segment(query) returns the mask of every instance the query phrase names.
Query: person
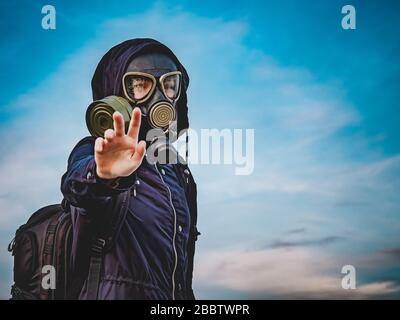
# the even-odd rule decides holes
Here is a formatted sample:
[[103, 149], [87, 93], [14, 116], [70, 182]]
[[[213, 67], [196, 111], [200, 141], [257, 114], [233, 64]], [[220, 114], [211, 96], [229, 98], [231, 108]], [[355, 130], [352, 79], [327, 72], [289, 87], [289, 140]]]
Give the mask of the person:
[[[97, 100], [114, 95], [128, 99], [133, 110], [129, 126], [125, 123], [120, 112], [113, 113], [113, 128], [106, 130], [103, 137], [88, 136], [79, 141], [69, 156], [67, 170], [61, 180], [61, 190], [72, 214], [73, 235], [71, 254], [71, 268], [74, 279], [79, 279], [76, 294], [77, 299], [154, 299], [159, 300], [180, 299], [195, 299], [192, 285], [195, 242], [199, 233], [196, 226], [197, 216], [196, 184], [187, 165], [183, 163], [165, 163], [149, 161], [147, 151], [153, 141], [145, 141], [147, 132], [155, 126], [149, 115], [153, 106], [161, 102], [169, 105], [176, 114], [175, 119], [178, 133], [189, 127], [186, 89], [189, 83], [189, 77], [184, 67], [169, 48], [154, 39], [132, 39], [119, 44], [110, 49], [99, 62], [92, 80], [93, 99]], [[107, 239], [101, 239], [100, 246], [105, 249], [101, 255], [98, 284], [94, 289], [89, 280], [90, 253], [95, 226], [112, 212], [112, 208], [126, 211], [120, 226], [113, 236], [111, 243], [107, 243]], [[122, 194], [126, 194], [127, 204], [118, 206]]]

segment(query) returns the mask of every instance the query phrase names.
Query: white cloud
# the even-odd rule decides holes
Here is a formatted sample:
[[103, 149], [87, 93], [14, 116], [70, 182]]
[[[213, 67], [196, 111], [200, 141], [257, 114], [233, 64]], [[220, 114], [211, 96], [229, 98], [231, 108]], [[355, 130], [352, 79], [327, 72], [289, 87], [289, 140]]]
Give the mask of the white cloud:
[[363, 284], [358, 284], [355, 290], [344, 290], [341, 286], [342, 276], [341, 269], [345, 262], [319, 251], [308, 248], [277, 248], [275, 249], [253, 250], [232, 249], [221, 251], [211, 251], [197, 259], [198, 262], [195, 269], [195, 286], [199, 298], [208, 298], [216, 288], [220, 291], [226, 290], [228, 296], [238, 291], [242, 297], [253, 298], [278, 298], [293, 299], [300, 298], [323, 299], [363, 299], [384, 297], [386, 295], [400, 292], [400, 287], [392, 281], [380, 281]]

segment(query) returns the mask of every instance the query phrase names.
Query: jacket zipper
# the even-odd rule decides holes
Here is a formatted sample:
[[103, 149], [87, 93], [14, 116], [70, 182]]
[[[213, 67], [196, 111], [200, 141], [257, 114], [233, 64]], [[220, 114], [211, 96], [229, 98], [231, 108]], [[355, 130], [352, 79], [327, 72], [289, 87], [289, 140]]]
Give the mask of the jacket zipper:
[[172, 201], [172, 194], [170, 189], [166, 183], [165, 182], [161, 174], [158, 169], [157, 164], [154, 164], [157, 171], [164, 185], [167, 189], [169, 193], [169, 197], [170, 203], [174, 213], [174, 225], [173, 242], [173, 246], [175, 261], [172, 276], [172, 299], [175, 300], [175, 274], [177, 266], [177, 254], [175, 241], [176, 237], [176, 225], [177, 217], [175, 208]]

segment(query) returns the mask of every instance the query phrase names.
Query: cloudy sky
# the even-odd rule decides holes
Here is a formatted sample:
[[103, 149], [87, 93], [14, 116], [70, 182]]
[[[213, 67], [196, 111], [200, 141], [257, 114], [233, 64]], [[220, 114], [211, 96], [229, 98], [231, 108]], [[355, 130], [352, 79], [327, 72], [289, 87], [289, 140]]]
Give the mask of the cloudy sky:
[[[168, 45], [177, 55], [188, 70], [191, 80], [189, 91], [190, 124], [195, 129], [210, 128], [255, 129], [255, 169], [250, 176], [236, 176], [233, 165], [192, 165], [199, 191], [199, 238], [196, 257], [194, 288], [198, 298], [246, 299], [283, 298], [339, 298], [352, 299], [400, 297], [400, 179], [399, 102], [400, 57], [400, 3], [396, 1], [306, 1], [244, 1], [233, 6], [231, 1], [188, 1], [181, 3], [172, 0], [167, 2], [94, 1], [89, 4], [81, 1], [24, 1], [1, 3], [0, 100], [0, 177], [0, 298], [7, 298], [12, 280], [12, 258], [5, 248], [16, 230], [36, 208], [62, 200], [59, 186], [69, 152], [80, 138], [88, 135], [83, 116], [91, 99], [90, 81], [98, 60], [110, 47], [129, 38], [152, 37]], [[51, 3], [57, 9], [57, 29], [45, 31], [41, 27], [41, 6]], [[341, 7], [349, 2], [356, 7], [357, 30], [341, 29]], [[341, 289], [343, 265], [353, 265], [356, 269], [357, 290]]]

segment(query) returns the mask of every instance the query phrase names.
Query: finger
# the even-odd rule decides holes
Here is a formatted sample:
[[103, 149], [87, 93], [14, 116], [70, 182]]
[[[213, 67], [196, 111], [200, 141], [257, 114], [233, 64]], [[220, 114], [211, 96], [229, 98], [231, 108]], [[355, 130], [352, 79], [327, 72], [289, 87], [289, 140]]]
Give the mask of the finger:
[[113, 113], [113, 123], [115, 132], [115, 136], [120, 137], [124, 135], [125, 133], [125, 129], [124, 120], [122, 114], [119, 112], [117, 111]]
[[100, 153], [103, 151], [104, 146], [104, 142], [103, 138], [99, 137], [95, 140], [95, 144], [94, 148], [95, 152]]
[[115, 138], [115, 134], [114, 130], [110, 129], [107, 129], [104, 134], [104, 136], [106, 140], [106, 142], [113, 142], [111, 141]]
[[132, 117], [130, 122], [128, 132], [127, 134], [134, 139], [137, 140], [141, 122], [141, 112], [140, 108], [136, 107], [133, 111], [132, 113]]
[[132, 158], [133, 161], [136, 162], [141, 163], [145, 154], [146, 148], [146, 142], [142, 140], [142, 141], [139, 142], [137, 146], [134, 154]]

